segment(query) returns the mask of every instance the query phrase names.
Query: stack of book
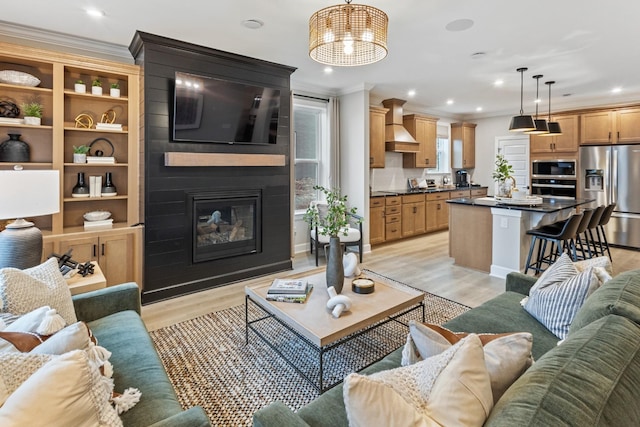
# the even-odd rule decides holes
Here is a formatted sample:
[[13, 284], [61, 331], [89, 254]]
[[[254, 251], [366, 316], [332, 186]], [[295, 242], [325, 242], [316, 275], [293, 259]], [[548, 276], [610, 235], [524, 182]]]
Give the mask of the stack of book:
[[110, 123], [97, 123], [96, 125], [96, 129], [99, 130], [113, 130], [122, 131], [123, 127], [122, 128], [122, 124]]
[[302, 303], [306, 302], [307, 297], [313, 288], [313, 285], [304, 280], [284, 279], [275, 279], [267, 293], [266, 299], [270, 301]]
[[87, 156], [87, 163], [92, 164], [115, 164], [115, 158], [112, 156]]
[[85, 220], [84, 223], [84, 229], [87, 230], [103, 229], [108, 228], [112, 228], [113, 226], [113, 218], [108, 218], [110, 219], [100, 220], [89, 221]]

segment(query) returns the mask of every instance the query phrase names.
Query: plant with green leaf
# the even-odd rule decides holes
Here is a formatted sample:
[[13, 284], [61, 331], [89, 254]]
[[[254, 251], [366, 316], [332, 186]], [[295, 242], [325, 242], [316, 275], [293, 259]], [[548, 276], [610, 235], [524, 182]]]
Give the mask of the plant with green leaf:
[[112, 83], [110, 86], [111, 89], [118, 89], [120, 88], [119, 83]]
[[92, 86], [97, 87], [102, 87], [102, 82], [98, 79], [94, 79], [92, 83]]
[[512, 165], [510, 165], [506, 158], [501, 154], [497, 154], [495, 163], [496, 167], [495, 171], [493, 172], [492, 177], [495, 181], [499, 182], [503, 182], [510, 178], [513, 179], [513, 175], [514, 171]]
[[27, 103], [26, 103], [21, 106], [23, 113], [25, 117], [33, 117], [42, 118], [43, 108], [42, 104], [41, 104], [37, 102], [29, 102]]
[[73, 149], [73, 153], [76, 154], [88, 154], [90, 150], [90, 147], [86, 145], [75, 146], [74, 144]]
[[347, 235], [346, 229], [350, 223], [350, 216], [357, 222], [362, 222], [361, 218], [356, 216], [357, 208], [353, 207], [351, 208], [347, 207], [347, 196], [341, 196], [339, 189], [328, 189], [322, 186], [314, 186], [314, 189], [322, 192], [326, 201], [326, 212], [324, 212], [324, 206], [321, 213], [317, 205], [311, 205], [304, 214], [304, 220], [312, 227], [318, 227], [318, 232], [323, 235], [327, 235], [333, 237], [338, 237], [340, 233]]

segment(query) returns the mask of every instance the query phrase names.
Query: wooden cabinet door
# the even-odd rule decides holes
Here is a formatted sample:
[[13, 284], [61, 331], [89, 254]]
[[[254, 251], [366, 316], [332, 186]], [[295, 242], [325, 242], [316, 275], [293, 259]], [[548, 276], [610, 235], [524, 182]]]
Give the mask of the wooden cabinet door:
[[437, 229], [444, 229], [448, 228], [449, 216], [449, 205], [444, 201], [438, 201], [435, 209], [436, 213], [436, 219]]
[[369, 232], [369, 238], [370, 244], [374, 244], [383, 243], [385, 240], [385, 226], [384, 203], [382, 206], [370, 207]]
[[59, 242], [60, 254], [64, 254], [71, 249], [72, 251], [71, 256], [73, 260], [83, 263], [87, 261], [98, 261], [98, 251], [99, 239], [96, 237], [86, 237], [80, 238], [61, 239]]
[[463, 167], [468, 168], [475, 168], [475, 127], [469, 127], [465, 126], [463, 129], [464, 138], [463, 157]]
[[433, 168], [437, 167], [437, 162], [436, 157], [437, 151], [436, 147], [437, 129], [437, 118], [433, 117], [414, 115], [403, 116], [403, 124], [407, 130], [419, 144], [419, 151], [416, 153], [403, 153], [403, 167], [408, 168]]
[[613, 132], [612, 128], [614, 112], [610, 111], [602, 111], [598, 112], [581, 114], [581, 139], [580, 144], [584, 145], [595, 144], [608, 144], [612, 143]]
[[107, 280], [107, 286], [110, 286], [127, 282], [133, 281], [133, 235], [129, 233], [127, 234], [103, 236], [99, 238], [99, 258], [98, 262]]
[[577, 152], [579, 144], [579, 119], [577, 115], [572, 115], [570, 116], [561, 116], [553, 117], [553, 120], [559, 123], [562, 131], [562, 135], [557, 135], [553, 137], [553, 151], [558, 152]]
[[403, 204], [402, 217], [402, 237], [406, 237], [426, 233], [426, 210], [424, 202], [417, 203]]
[[543, 134], [541, 135], [530, 135], [530, 153], [548, 153], [552, 152], [553, 142], [554, 137]]
[[387, 109], [376, 107], [370, 107], [370, 160], [369, 164], [370, 168], [385, 168], [385, 116]]
[[438, 201], [426, 201], [426, 231], [429, 232], [433, 231], [437, 229], [437, 205]]
[[629, 109], [620, 110], [616, 112], [616, 143], [633, 143], [640, 142], [640, 108], [631, 108]]
[[476, 125], [472, 123], [455, 123], [451, 125], [452, 153], [452, 168], [456, 169], [475, 168], [475, 129]]

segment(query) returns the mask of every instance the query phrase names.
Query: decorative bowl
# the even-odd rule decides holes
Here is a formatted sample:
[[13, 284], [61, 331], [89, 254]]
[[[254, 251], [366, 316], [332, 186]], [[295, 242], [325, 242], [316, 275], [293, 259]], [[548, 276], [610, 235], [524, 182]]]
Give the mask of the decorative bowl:
[[27, 73], [19, 71], [11, 70], [4, 70], [0, 72], [0, 82], [3, 83], [18, 85], [23, 86], [29, 86], [34, 87], [39, 85], [41, 81], [36, 77]]
[[91, 211], [93, 212], [88, 212], [83, 215], [84, 219], [88, 221], [93, 221], [104, 220], [108, 219], [111, 215], [111, 212], [107, 211]]

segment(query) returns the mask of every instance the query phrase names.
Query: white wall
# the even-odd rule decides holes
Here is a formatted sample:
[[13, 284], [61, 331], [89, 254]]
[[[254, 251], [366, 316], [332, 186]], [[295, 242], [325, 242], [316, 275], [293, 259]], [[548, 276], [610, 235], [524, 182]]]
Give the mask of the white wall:
[[488, 187], [488, 191], [489, 195], [493, 195], [494, 187], [494, 183], [491, 176], [495, 166], [495, 143], [496, 137], [503, 136], [513, 136], [514, 134], [509, 132], [508, 128], [511, 118], [510, 116], [503, 116], [472, 120], [477, 124], [475, 137], [476, 145], [476, 166], [473, 172], [471, 179], [475, 182]]

